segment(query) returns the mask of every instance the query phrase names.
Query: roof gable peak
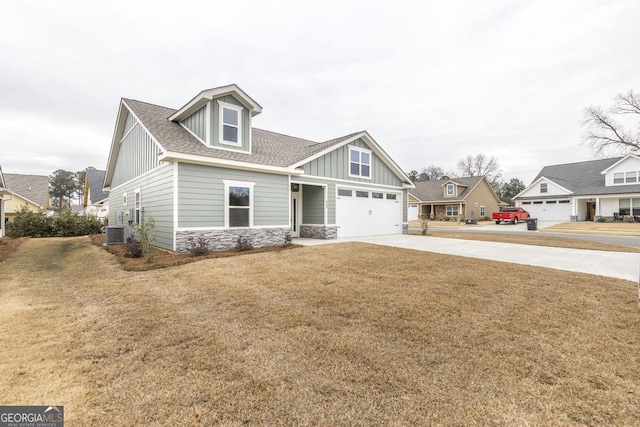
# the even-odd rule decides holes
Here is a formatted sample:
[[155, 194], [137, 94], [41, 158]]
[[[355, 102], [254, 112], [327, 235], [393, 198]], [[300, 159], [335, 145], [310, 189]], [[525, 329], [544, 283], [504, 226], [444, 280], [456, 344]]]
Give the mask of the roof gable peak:
[[231, 95], [243, 104], [250, 112], [252, 117], [262, 112], [262, 107], [236, 84], [227, 85], [203, 90], [186, 104], [170, 116], [168, 120], [175, 121], [179, 121], [187, 117], [205, 105], [213, 99], [226, 95]]

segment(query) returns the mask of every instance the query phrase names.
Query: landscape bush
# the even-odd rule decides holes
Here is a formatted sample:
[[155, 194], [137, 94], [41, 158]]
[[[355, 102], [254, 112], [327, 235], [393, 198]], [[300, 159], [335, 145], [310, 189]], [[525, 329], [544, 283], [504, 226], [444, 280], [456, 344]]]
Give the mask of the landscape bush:
[[105, 224], [103, 220], [91, 215], [82, 216], [69, 210], [63, 211], [60, 215], [54, 216], [47, 216], [46, 212], [41, 210], [37, 212], [30, 211], [26, 205], [22, 205], [13, 220], [7, 224], [7, 236], [16, 238], [21, 237], [66, 237], [88, 235], [101, 233], [102, 228]]

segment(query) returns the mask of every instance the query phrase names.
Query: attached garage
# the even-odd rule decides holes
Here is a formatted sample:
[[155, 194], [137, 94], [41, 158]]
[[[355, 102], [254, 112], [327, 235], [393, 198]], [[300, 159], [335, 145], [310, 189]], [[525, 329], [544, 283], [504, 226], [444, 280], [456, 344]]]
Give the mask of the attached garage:
[[561, 200], [537, 200], [520, 202], [521, 207], [530, 213], [531, 218], [536, 218], [543, 221], [568, 221], [571, 215], [571, 205], [570, 200], [563, 199]]
[[402, 206], [400, 193], [389, 192], [357, 188], [339, 188], [337, 189], [336, 210], [336, 221], [338, 238], [371, 235], [400, 234], [402, 230]]

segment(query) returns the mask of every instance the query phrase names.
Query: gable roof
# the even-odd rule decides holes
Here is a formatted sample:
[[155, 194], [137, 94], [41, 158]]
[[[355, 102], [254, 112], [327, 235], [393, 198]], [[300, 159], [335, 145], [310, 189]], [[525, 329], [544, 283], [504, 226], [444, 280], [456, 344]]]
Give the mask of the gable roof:
[[[523, 194], [533, 185], [543, 178], [553, 182], [577, 195], [615, 194], [640, 192], [640, 184], [628, 185], [605, 186], [605, 176], [603, 173], [626, 157], [615, 157], [617, 158], [598, 159], [596, 160], [564, 164], [544, 166], [532, 182], [521, 194]], [[519, 194], [513, 198], [524, 199]]]
[[96, 203], [104, 200], [108, 198], [109, 194], [103, 190], [103, 184], [106, 172], [107, 171], [102, 170], [90, 169], [86, 169], [85, 182], [85, 187], [89, 186], [88, 187], [89, 193], [91, 200], [87, 200], [87, 202]]
[[104, 182], [105, 187], [110, 185], [114, 165], [123, 131], [127, 111], [133, 115], [149, 133], [159, 148], [161, 160], [186, 159], [210, 162], [221, 160], [230, 164], [245, 164], [278, 168], [287, 173], [302, 173], [297, 167], [319, 155], [360, 138], [364, 138], [370, 144], [386, 163], [410, 185], [411, 182], [407, 176], [365, 131], [360, 131], [322, 142], [313, 141], [256, 128], [251, 128], [252, 140], [252, 153], [247, 153], [222, 149], [206, 145], [178, 123], [169, 119], [176, 116], [177, 110], [136, 100], [122, 98]]
[[[415, 183], [415, 189], [409, 191], [415, 197], [422, 202], [449, 202], [464, 201], [466, 198], [481, 181], [486, 178], [480, 176], [478, 177], [466, 177], [453, 179], [449, 178], [432, 181], [423, 181]], [[449, 182], [455, 183], [459, 186], [466, 187], [455, 197], [445, 197], [444, 192], [442, 187]]]
[[231, 84], [205, 90], [202, 91], [186, 104], [167, 118], [172, 121], [178, 121], [184, 119], [205, 105], [208, 101], [221, 96], [233, 94], [244, 106], [248, 108], [252, 116], [259, 114], [262, 110], [261, 106], [247, 94], [235, 84]]
[[11, 192], [35, 205], [39, 206], [43, 208], [47, 206], [49, 191], [49, 177], [40, 175], [10, 174], [4, 174], [4, 179], [7, 189], [11, 191]]

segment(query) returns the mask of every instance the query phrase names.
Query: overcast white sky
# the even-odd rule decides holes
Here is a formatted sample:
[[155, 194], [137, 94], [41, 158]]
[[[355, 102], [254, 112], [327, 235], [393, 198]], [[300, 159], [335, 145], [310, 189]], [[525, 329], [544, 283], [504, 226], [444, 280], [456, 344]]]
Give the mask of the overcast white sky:
[[137, 1], [22, 0], [0, 4], [0, 163], [5, 173], [51, 174], [56, 168], [77, 171], [89, 166], [105, 169], [120, 97], [131, 98], [179, 109], [202, 89], [235, 83], [262, 105], [263, 112], [254, 119], [254, 126], [319, 142], [366, 129], [405, 171], [434, 164], [450, 172], [460, 158], [481, 153], [498, 158], [506, 180], [517, 177], [527, 185], [544, 165], [593, 159], [592, 151], [581, 145], [583, 109], [590, 105], [609, 106], [617, 93], [640, 89], [640, 0], [533, 0], [379, 1]]

